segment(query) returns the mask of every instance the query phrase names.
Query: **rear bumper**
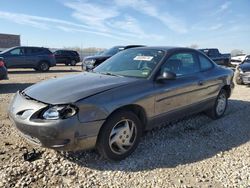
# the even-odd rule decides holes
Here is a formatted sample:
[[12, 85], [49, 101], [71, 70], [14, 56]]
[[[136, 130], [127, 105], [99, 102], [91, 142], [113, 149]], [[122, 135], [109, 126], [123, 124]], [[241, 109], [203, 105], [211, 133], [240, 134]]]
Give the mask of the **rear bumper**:
[[56, 66], [56, 59], [51, 59], [50, 62], [50, 67]]

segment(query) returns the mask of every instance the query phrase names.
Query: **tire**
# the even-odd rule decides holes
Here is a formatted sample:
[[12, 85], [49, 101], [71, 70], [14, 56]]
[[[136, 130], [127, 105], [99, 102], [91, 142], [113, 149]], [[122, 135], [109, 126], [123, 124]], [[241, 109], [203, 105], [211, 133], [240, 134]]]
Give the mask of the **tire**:
[[223, 88], [218, 95], [214, 104], [213, 107], [207, 110], [206, 113], [209, 117], [213, 119], [217, 119], [221, 118], [224, 114], [226, 110], [228, 103], [228, 97], [227, 93]]
[[70, 65], [72, 66], [74, 66], [78, 63], [74, 60], [71, 60]]
[[240, 74], [238, 70], [236, 70], [235, 77], [235, 82], [239, 85], [243, 85], [243, 81], [241, 77], [240, 78]]
[[142, 134], [142, 126], [141, 122], [135, 114], [129, 111], [118, 111], [109, 117], [104, 124], [101, 129], [98, 136], [96, 147], [99, 153], [105, 158], [109, 160], [115, 161], [119, 161], [124, 159], [128, 156], [135, 150], [138, 145], [140, 138]]
[[49, 63], [44, 61], [44, 62], [39, 63], [38, 68], [37, 69], [42, 72], [47, 72], [50, 68]]

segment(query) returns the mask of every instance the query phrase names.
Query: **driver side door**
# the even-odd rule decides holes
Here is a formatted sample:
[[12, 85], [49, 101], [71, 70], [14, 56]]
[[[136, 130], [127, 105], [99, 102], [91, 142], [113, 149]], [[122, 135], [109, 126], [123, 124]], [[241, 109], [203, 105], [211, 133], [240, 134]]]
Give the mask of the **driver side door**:
[[200, 68], [197, 54], [193, 51], [180, 51], [171, 55], [161, 67], [159, 75], [165, 71], [169, 71], [176, 74], [176, 79], [172, 80], [167, 80], [160, 82], [155, 82], [155, 89], [156, 93], [155, 100], [155, 123], [161, 123], [166, 121], [175, 119], [178, 116], [184, 116], [188, 114], [189, 110], [188, 110], [191, 105], [199, 100], [199, 93], [198, 91], [200, 87], [199, 83], [200, 77]]
[[24, 67], [24, 66], [26, 62], [25, 56], [25, 52], [24, 48], [20, 47], [16, 48], [8, 52], [5, 57], [5, 61], [8, 68], [19, 68]]

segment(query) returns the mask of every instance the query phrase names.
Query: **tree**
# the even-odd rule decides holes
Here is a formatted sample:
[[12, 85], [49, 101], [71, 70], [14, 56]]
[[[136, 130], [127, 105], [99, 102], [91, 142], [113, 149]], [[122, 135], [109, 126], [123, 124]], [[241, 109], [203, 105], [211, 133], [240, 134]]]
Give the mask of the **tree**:
[[193, 44], [188, 47], [196, 49], [199, 47], [197, 44]]

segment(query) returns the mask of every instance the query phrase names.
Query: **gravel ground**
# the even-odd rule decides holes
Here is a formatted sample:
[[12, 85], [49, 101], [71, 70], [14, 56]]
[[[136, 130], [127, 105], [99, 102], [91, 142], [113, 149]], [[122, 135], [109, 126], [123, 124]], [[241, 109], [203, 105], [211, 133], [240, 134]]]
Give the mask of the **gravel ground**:
[[[79, 66], [74, 67], [61, 66], [53, 68], [49, 73], [37, 73], [32, 70], [10, 70], [8, 81], [1, 81], [0, 86], [0, 135], [1, 139], [0, 146], [0, 187], [169, 187], [214, 187], [218, 188], [223, 187], [250, 187], [250, 88], [246, 86], [236, 86], [229, 103], [228, 109], [224, 117], [218, 120], [214, 121], [210, 119], [203, 114], [199, 114], [174, 122], [162, 127], [146, 133], [142, 138], [138, 148], [131, 156], [120, 162], [109, 162], [103, 159], [94, 151], [77, 152], [73, 153], [59, 152], [30, 145], [23, 139], [18, 134], [7, 117], [6, 110], [9, 102], [13, 94], [18, 90], [45, 79], [59, 77], [68, 74], [77, 74], [80, 70]], [[26, 147], [31, 152], [33, 148], [40, 154], [38, 159], [30, 162], [24, 160], [23, 156]]]

